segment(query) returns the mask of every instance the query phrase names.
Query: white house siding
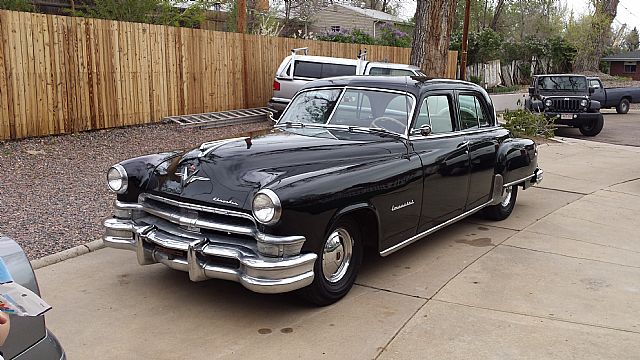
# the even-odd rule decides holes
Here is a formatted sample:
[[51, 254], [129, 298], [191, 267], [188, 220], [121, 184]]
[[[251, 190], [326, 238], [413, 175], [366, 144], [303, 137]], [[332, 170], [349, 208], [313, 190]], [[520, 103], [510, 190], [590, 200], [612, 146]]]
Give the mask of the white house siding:
[[375, 19], [368, 17], [345, 8], [334, 5], [331, 5], [319, 11], [313, 20], [314, 20], [313, 24], [309, 27], [309, 31], [319, 34], [330, 32], [332, 26], [340, 26], [342, 31], [349, 30], [356, 28], [373, 36], [374, 34], [374, 25]]

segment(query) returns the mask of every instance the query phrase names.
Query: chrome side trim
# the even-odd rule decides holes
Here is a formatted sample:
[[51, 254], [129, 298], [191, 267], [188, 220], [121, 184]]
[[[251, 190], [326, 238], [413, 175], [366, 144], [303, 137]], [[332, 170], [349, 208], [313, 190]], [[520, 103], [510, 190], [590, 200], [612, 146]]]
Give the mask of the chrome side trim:
[[490, 201], [462, 214], [455, 217], [441, 224], [429, 229], [406, 240], [387, 249], [380, 252], [380, 256], [387, 256], [392, 253], [397, 251], [425, 237], [430, 234], [462, 219], [475, 213], [485, 207], [491, 204], [491, 201]]
[[535, 176], [537, 175], [533, 174], [520, 179], [515, 181], [513, 181], [503, 185], [504, 188], [509, 187], [526, 181], [529, 180]]

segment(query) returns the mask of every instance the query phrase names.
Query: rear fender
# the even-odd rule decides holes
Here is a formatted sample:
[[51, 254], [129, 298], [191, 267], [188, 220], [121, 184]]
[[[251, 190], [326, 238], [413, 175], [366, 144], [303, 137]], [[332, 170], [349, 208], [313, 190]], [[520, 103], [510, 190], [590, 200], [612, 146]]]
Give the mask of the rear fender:
[[504, 186], [521, 183], [533, 176], [537, 167], [537, 151], [535, 142], [529, 139], [513, 138], [504, 141], [498, 150], [495, 174], [502, 176], [502, 182]]

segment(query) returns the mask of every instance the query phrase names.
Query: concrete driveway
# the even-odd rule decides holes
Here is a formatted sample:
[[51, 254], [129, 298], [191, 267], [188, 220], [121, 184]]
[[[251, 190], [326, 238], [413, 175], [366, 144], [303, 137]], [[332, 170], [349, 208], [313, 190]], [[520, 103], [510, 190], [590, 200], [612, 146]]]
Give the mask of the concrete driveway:
[[[603, 142], [612, 144], [636, 146], [640, 146], [640, 110], [636, 109], [632, 109], [626, 114], [617, 114], [615, 110], [609, 109], [601, 110], [604, 115], [605, 121], [604, 127], [601, 133], [594, 137], [587, 137], [582, 135], [577, 128], [559, 128], [555, 131], [557, 136], [576, 138], [599, 142]], [[637, 107], [637, 105], [632, 106]]]
[[250, 293], [237, 284], [220, 281], [190, 283], [186, 274], [172, 271], [161, 265], [138, 266], [133, 252], [104, 249], [37, 270], [43, 296], [54, 308], [47, 316], [47, 326], [57, 334], [71, 359], [193, 359], [226, 358], [259, 359], [350, 359], [493, 358], [567, 359], [640, 358], [640, 240], [638, 216], [640, 209], [640, 148], [627, 147], [577, 140], [540, 146], [540, 157], [546, 176], [542, 187], [520, 192], [515, 212], [504, 222], [488, 222], [476, 216], [443, 230], [387, 258], [367, 259], [352, 292], [336, 305], [315, 309], [288, 295], [269, 296]]

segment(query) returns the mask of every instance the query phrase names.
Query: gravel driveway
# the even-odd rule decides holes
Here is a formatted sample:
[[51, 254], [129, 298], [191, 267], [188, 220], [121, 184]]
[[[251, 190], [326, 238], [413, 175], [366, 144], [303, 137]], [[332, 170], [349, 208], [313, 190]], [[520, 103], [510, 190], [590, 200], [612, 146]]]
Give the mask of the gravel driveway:
[[168, 150], [195, 147], [206, 141], [262, 131], [271, 127], [268, 122], [206, 130], [180, 128], [176, 125], [164, 124], [112, 129], [69, 135], [38, 138], [15, 141], [0, 142], [0, 234], [14, 238], [32, 260], [98, 239], [102, 233], [101, 221], [110, 215], [114, 194], [109, 192], [106, 185], [106, 172], [111, 165], [127, 158]]

